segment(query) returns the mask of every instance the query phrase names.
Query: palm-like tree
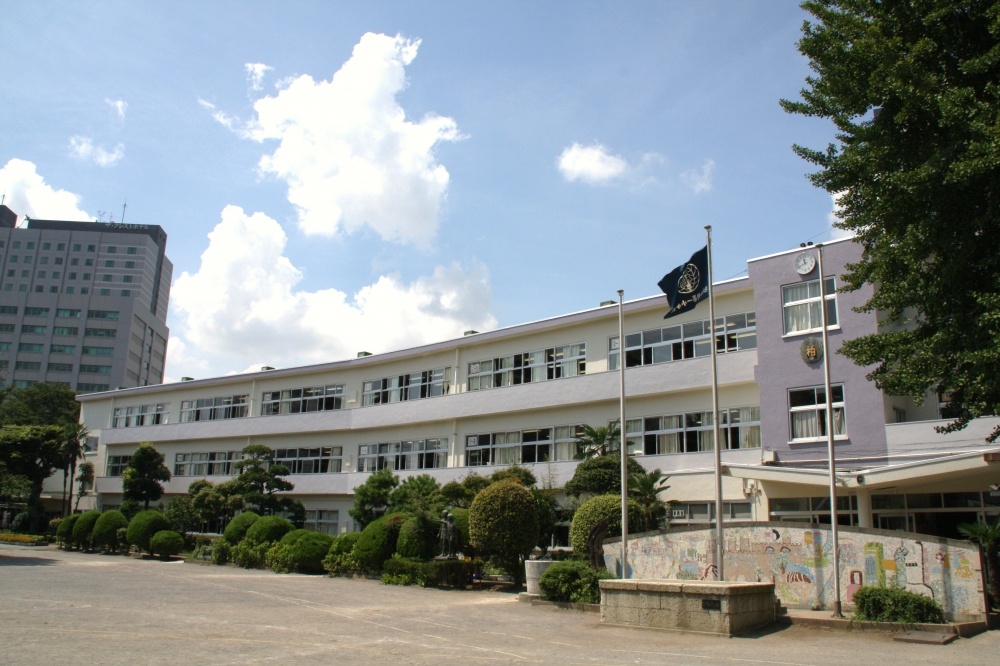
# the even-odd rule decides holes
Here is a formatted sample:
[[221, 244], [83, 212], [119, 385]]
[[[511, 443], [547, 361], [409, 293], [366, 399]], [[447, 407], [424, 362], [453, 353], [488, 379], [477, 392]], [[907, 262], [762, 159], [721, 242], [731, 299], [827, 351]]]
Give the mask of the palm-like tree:
[[985, 553], [989, 582], [990, 593], [994, 605], [1000, 605], [1000, 516], [994, 524], [981, 520], [975, 523], [965, 523], [958, 526], [959, 533], [969, 540], [979, 544]]
[[83, 443], [88, 435], [88, 429], [82, 424], [75, 424], [66, 428], [66, 437], [61, 450], [62, 466], [61, 468], [64, 474], [63, 483], [63, 493], [64, 501], [63, 518], [69, 513], [73, 506], [73, 490], [71, 482], [76, 475], [78, 461], [84, 457]]
[[95, 479], [95, 468], [93, 462], [86, 461], [79, 465], [79, 473], [77, 478], [78, 490], [76, 500], [74, 507], [74, 512], [78, 510], [80, 501], [82, 497], [86, 492], [89, 487], [91, 487]]
[[666, 513], [666, 504], [659, 497], [659, 493], [669, 488], [665, 483], [669, 477], [664, 475], [659, 468], [647, 473], [634, 473], [629, 476], [628, 485], [629, 497], [640, 505], [646, 529], [653, 529], [659, 524], [659, 520]]
[[586, 459], [603, 456], [619, 449], [621, 433], [619, 419], [607, 425], [595, 427], [584, 425], [581, 429], [582, 433], [576, 440], [579, 452], [577, 458]]

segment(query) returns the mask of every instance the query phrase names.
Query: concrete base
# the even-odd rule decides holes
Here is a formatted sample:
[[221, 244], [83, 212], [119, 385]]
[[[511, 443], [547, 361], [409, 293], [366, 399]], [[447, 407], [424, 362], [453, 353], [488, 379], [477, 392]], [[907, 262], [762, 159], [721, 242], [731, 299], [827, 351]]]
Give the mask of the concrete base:
[[602, 595], [601, 606], [601, 623], [696, 632], [728, 636], [772, 624], [775, 620], [774, 583], [689, 581], [685, 580], [601, 580], [600, 585]]

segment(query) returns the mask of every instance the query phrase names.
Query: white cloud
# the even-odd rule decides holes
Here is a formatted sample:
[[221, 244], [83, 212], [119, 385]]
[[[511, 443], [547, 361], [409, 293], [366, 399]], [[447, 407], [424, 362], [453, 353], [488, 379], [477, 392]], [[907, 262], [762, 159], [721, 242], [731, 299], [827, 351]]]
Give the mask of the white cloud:
[[692, 169], [685, 172], [680, 175], [681, 181], [695, 193], [698, 194], [712, 190], [713, 183], [712, 179], [715, 165], [714, 161], [710, 159], [705, 159], [700, 169]]
[[830, 195], [832, 204], [832, 208], [830, 212], [827, 216], [827, 220], [830, 226], [830, 234], [831, 240], [853, 237], [855, 235], [852, 231], [841, 229], [835, 226], [840, 219], [839, 214], [842, 208], [840, 199], [846, 192], [842, 191]]
[[72, 155], [78, 159], [85, 161], [91, 161], [100, 166], [105, 167], [113, 165], [124, 157], [124, 146], [120, 142], [113, 150], [109, 151], [100, 146], [95, 146], [91, 138], [79, 135], [70, 138], [70, 150]]
[[171, 308], [182, 323], [172, 332], [167, 372], [192, 376], [218, 375], [232, 368], [258, 369], [262, 365], [283, 367], [351, 358], [359, 351], [384, 352], [459, 336], [467, 329], [486, 330], [496, 327], [497, 321], [488, 313], [492, 299], [486, 267], [437, 266], [432, 274], [406, 285], [397, 276], [383, 276], [351, 297], [334, 288], [310, 292], [295, 289], [303, 275], [283, 253], [287, 239], [278, 222], [261, 213], [247, 214], [237, 206], [226, 206], [219, 223], [209, 235], [210, 241], [196, 273], [183, 272], [176, 280], [171, 292]]
[[404, 68], [415, 58], [420, 41], [369, 33], [356, 44], [351, 57], [329, 80], [316, 81], [306, 74], [284, 82], [277, 95], [260, 98], [254, 104], [256, 118], [239, 130], [237, 120], [218, 111], [207, 102], [201, 101], [221, 124], [261, 143], [278, 141], [275, 151], [263, 156], [258, 164], [262, 174], [271, 175], [288, 183], [288, 200], [296, 207], [300, 229], [305, 233], [331, 236], [341, 231], [354, 232], [370, 227], [384, 240], [428, 246], [436, 234], [450, 176], [444, 165], [438, 164], [432, 151], [439, 142], [461, 139], [455, 120], [430, 113], [417, 122], [409, 120], [395, 97], [407, 86]]
[[113, 109], [120, 120], [124, 120], [124, 119], [128, 104], [123, 100], [113, 100], [105, 98], [104, 102]]
[[623, 158], [609, 153], [606, 147], [600, 144], [586, 146], [574, 143], [560, 154], [558, 161], [558, 167], [564, 178], [570, 182], [580, 180], [590, 183], [604, 183], [625, 175], [629, 170], [629, 165]]
[[5, 195], [4, 203], [22, 219], [26, 217], [74, 221], [90, 221], [94, 218], [79, 208], [80, 196], [65, 190], [52, 188], [37, 172], [36, 165], [31, 162], [15, 158], [8, 161], [0, 170], [0, 192]]
[[274, 68], [262, 63], [245, 63], [245, 70], [252, 91], [261, 91], [263, 79], [266, 73]]
[[238, 117], [232, 116], [219, 109], [212, 103], [206, 100], [198, 98], [198, 104], [211, 112], [214, 120], [233, 132], [241, 133], [243, 130], [241, 129], [242, 123]]

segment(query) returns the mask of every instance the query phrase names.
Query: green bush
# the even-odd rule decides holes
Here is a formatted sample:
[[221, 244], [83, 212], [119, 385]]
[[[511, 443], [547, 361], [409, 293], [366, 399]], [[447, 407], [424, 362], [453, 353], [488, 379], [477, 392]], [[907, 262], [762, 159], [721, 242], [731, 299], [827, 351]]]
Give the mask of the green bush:
[[605, 570], [596, 571], [588, 563], [576, 560], [567, 560], [554, 563], [546, 569], [539, 580], [539, 587], [543, 598], [551, 601], [594, 604], [600, 603], [600, 597], [599, 580], [612, 578], [611, 574]]
[[211, 555], [210, 555], [212, 563], [216, 565], [226, 565], [229, 561], [231, 548], [228, 542], [222, 536], [214, 540], [211, 545]]
[[476, 568], [475, 563], [471, 560], [446, 560], [426, 562], [408, 558], [394, 557], [384, 562], [381, 582], [385, 584], [408, 585], [419, 585], [423, 587], [449, 587], [462, 589], [471, 584]]
[[72, 535], [74, 544], [82, 550], [90, 550], [92, 541], [92, 536], [95, 524], [101, 515], [101, 511], [92, 510], [81, 514], [73, 526], [73, 530]]
[[255, 544], [264, 543], [274, 543], [279, 541], [288, 533], [295, 529], [293, 524], [288, 520], [280, 516], [264, 516], [253, 522], [246, 531], [244, 538], [251, 543]]
[[397, 542], [396, 553], [401, 557], [427, 560], [437, 555], [439, 524], [432, 522], [424, 513], [408, 517], [401, 525]]
[[450, 512], [455, 522], [459, 537], [458, 551], [469, 557], [475, 556], [475, 548], [470, 544], [469, 527], [469, 509], [465, 508], [454, 507], [448, 509]]
[[[621, 535], [621, 499], [619, 495], [599, 495], [588, 500], [581, 505], [574, 514], [570, 530], [570, 541], [575, 553], [579, 553], [587, 557], [587, 542], [591, 532], [596, 525], [603, 520], [608, 520], [607, 538]], [[638, 532], [643, 524], [641, 508], [634, 500], [628, 500], [630, 532]]]
[[223, 536], [230, 545], [234, 546], [238, 543], [243, 540], [248, 530], [252, 525], [261, 516], [251, 511], [246, 511], [234, 517], [228, 524], [223, 532]]
[[291, 545], [310, 532], [310, 530], [303, 529], [295, 529], [285, 534], [279, 541], [280, 544], [285, 545]]
[[157, 532], [172, 529], [172, 526], [164, 514], [159, 511], [150, 509], [141, 511], [134, 516], [128, 525], [126, 535], [128, 543], [141, 549], [152, 555], [150, 541]]
[[341, 535], [334, 539], [322, 564], [324, 569], [332, 576], [348, 574], [360, 570], [360, 565], [352, 553], [354, 547], [361, 535], [361, 532], [350, 532]]
[[161, 530], [153, 535], [150, 541], [150, 548], [151, 554], [156, 554], [163, 558], [168, 558], [183, 551], [184, 547], [184, 537], [179, 533], [172, 530]]
[[361, 532], [347, 532], [335, 538], [330, 548], [329, 553], [334, 554], [348, 554], [352, 552], [354, 547], [361, 535]]
[[515, 480], [509, 479], [491, 485], [476, 495], [469, 512], [469, 531], [470, 541], [478, 553], [493, 560], [513, 577], [516, 586], [520, 586], [524, 579], [523, 560], [535, 546], [538, 540], [539, 529], [537, 504], [531, 491]]
[[409, 517], [405, 514], [396, 513], [381, 517], [367, 525], [355, 543], [352, 553], [363, 571], [379, 571], [385, 561], [389, 559], [395, 552], [397, 545], [399, 531], [403, 522]]
[[67, 550], [71, 549], [73, 544], [73, 528], [75, 523], [79, 518], [81, 514], [73, 514], [61, 521], [56, 532], [56, 538], [63, 548]]
[[108, 551], [115, 552], [123, 544], [119, 541], [118, 534], [119, 529], [127, 528], [129, 522], [119, 510], [109, 510], [102, 513], [94, 525], [92, 538], [95, 545]]
[[324, 572], [324, 559], [329, 551], [334, 539], [331, 535], [315, 532], [308, 532], [298, 538], [291, 544], [284, 544], [283, 547], [288, 549], [287, 561], [282, 563], [287, 565], [289, 571], [307, 574], [319, 574]]
[[290, 546], [275, 542], [267, 552], [265, 556], [264, 564], [276, 573], [292, 573], [291, 550]]
[[231, 548], [229, 555], [229, 559], [240, 567], [248, 569], [254, 569], [264, 567], [266, 555], [273, 544], [268, 543], [252, 544], [244, 538]]
[[931, 598], [901, 588], [889, 587], [863, 586], [856, 591], [853, 598], [856, 608], [855, 619], [863, 621], [907, 623], [944, 623], [944, 615], [940, 605]]

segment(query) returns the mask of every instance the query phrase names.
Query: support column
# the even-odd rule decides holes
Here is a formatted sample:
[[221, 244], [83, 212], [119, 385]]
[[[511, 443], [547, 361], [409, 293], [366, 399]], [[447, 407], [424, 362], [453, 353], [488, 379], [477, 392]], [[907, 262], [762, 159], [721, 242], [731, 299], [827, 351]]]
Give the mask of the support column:
[[873, 524], [871, 494], [869, 489], [859, 488], [857, 490], [858, 513], [859, 527], [872, 528]]

